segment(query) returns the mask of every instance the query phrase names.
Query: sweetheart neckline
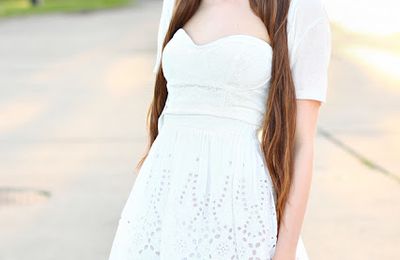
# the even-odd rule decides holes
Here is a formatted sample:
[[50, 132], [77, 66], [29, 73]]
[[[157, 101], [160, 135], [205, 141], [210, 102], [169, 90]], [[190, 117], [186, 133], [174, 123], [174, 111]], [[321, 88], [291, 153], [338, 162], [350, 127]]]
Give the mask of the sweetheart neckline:
[[192, 45], [198, 48], [202, 48], [214, 45], [225, 40], [233, 38], [246, 38], [254, 41], [259, 43], [264, 46], [265, 46], [270, 50], [272, 51], [272, 46], [267, 42], [266, 41], [259, 38], [258, 37], [247, 34], [235, 34], [227, 35], [203, 44], [199, 44], [195, 43], [191, 36], [186, 32], [186, 30], [181, 27], [177, 30], [183, 32], [187, 39], [188, 38]]

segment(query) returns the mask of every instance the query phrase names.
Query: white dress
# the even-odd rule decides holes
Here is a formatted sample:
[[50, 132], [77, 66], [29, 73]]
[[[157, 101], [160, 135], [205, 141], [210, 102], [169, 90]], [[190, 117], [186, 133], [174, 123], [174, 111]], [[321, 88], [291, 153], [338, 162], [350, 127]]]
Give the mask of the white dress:
[[[178, 29], [161, 54], [160, 47], [170, 17], [173, 1], [165, 0], [160, 23], [158, 56], [154, 71], [159, 67], [161, 58], [164, 75], [167, 80], [168, 97], [163, 111], [159, 119], [159, 133], [140, 171], [121, 215], [110, 254], [110, 260], [146, 260], [215, 259], [221, 260], [234, 259], [273, 259], [277, 236], [277, 225], [275, 209], [276, 195], [261, 150], [257, 133], [261, 126], [265, 110], [271, 71], [272, 49], [268, 43], [254, 36], [241, 34], [226, 36], [202, 45], [196, 44], [183, 28]], [[329, 23], [322, 5], [318, 0], [292, 0], [289, 14], [288, 35], [291, 64], [298, 99], [313, 99], [326, 103], [327, 71], [330, 54], [330, 34]], [[296, 260], [307, 260], [308, 256], [300, 236], [297, 249]]]

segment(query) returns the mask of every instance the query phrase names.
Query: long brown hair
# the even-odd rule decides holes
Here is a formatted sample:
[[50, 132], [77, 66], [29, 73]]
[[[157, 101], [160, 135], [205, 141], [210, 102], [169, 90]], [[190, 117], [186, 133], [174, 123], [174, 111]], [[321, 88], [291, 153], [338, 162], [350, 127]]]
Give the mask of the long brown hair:
[[[294, 150], [296, 119], [296, 102], [294, 84], [292, 78], [290, 67], [287, 36], [287, 19], [290, 2], [290, 0], [249, 0], [251, 8], [256, 15], [261, 19], [267, 28], [273, 49], [272, 68], [271, 77], [265, 115], [263, 121], [261, 132], [261, 148], [277, 195], [276, 204], [278, 231], [292, 182], [294, 159]], [[158, 119], [164, 107], [168, 94], [166, 86], [166, 80], [163, 73], [161, 64], [156, 75], [154, 94], [147, 116], [147, 120], [149, 135], [149, 141], [148, 148], [144, 156], [137, 165], [137, 169], [139, 169], [147, 156], [150, 148], [158, 134]], [[175, 4], [171, 21], [163, 43], [163, 49], [178, 29], [184, 26], [187, 21], [192, 17], [200, 5], [201, 0], [177, 0]]]

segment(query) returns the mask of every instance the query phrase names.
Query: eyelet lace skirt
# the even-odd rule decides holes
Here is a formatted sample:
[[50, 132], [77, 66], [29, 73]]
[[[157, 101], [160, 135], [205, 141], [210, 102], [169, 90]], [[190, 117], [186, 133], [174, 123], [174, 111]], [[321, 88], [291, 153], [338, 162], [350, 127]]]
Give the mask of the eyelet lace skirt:
[[[274, 254], [277, 240], [277, 227], [274, 191], [261, 151], [257, 137], [257, 127], [239, 120], [205, 115], [183, 115], [165, 114], [162, 128], [151, 148], [148, 156], [144, 162], [122, 212], [112, 247], [109, 260], [158, 260], [209, 259], [223, 260], [232, 259], [271, 259]], [[301, 238], [298, 244], [297, 260], [308, 260]]]

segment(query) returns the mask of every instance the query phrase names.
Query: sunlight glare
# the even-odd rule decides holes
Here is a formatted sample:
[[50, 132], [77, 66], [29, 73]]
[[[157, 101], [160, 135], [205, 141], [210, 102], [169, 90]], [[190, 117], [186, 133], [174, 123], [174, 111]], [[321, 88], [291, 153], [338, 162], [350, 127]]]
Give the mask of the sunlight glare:
[[368, 0], [354, 0], [350, 1], [346, 0], [325, 0], [327, 11], [331, 21], [336, 24], [350, 31], [366, 34], [381, 35], [388, 35], [396, 33], [400, 33], [400, 21], [399, 17], [400, 5], [400, 0], [382, 0], [378, 1]]

